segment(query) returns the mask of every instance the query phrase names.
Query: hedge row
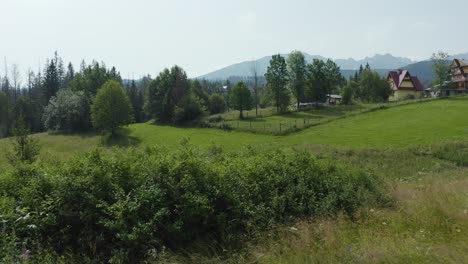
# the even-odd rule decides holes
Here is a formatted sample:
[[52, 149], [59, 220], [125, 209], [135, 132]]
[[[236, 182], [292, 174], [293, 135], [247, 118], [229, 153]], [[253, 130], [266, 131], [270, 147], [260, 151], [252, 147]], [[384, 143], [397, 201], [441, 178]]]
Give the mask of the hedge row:
[[259, 151], [249, 148], [234, 154], [229, 154], [216, 147], [204, 151], [184, 143], [180, 148], [173, 150], [158, 148], [116, 150], [111, 153], [96, 150], [63, 163], [51, 165], [24, 165], [0, 176], [0, 235], [3, 247], [0, 251], [0, 259], [7, 261], [24, 258], [44, 257], [44, 252], [50, 252], [54, 255], [73, 255], [82, 260], [135, 262], [148, 257], [149, 252], [159, 252], [163, 247], [179, 251], [197, 241], [210, 240], [219, 244], [230, 245], [249, 238], [276, 224], [284, 223], [300, 217], [333, 215], [342, 212], [352, 216], [359, 207], [382, 204], [385, 200], [380, 182], [373, 176], [360, 171], [346, 169], [315, 158], [308, 152]]

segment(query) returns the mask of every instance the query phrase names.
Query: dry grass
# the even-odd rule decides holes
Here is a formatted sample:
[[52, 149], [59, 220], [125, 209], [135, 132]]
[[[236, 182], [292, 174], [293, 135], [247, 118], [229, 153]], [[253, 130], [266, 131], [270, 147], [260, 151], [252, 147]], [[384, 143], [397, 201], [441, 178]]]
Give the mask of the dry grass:
[[276, 234], [274, 239], [267, 239], [251, 249], [249, 262], [254, 263], [432, 263], [464, 263], [468, 256], [468, 169], [459, 169], [436, 175], [426, 175], [415, 182], [398, 184], [392, 193], [397, 202], [396, 208], [380, 210], [376, 209], [370, 209], [363, 211], [357, 220], [353, 222], [342, 217], [332, 220], [304, 221], [297, 223], [291, 231], [286, 228]]

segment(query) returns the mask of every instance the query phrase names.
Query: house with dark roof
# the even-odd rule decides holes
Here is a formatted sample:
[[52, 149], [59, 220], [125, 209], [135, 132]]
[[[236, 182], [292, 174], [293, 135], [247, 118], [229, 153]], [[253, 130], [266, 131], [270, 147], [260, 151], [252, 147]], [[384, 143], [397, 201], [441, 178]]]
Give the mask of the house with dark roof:
[[418, 78], [416, 76], [412, 76], [407, 70], [399, 70], [397, 71], [390, 71], [387, 79], [393, 92], [390, 97], [389, 100], [393, 101], [411, 98], [418, 98], [423, 97], [425, 88]]
[[451, 64], [450, 69], [450, 75], [452, 84], [451, 89], [446, 89], [444, 90], [442, 95], [448, 96], [449, 95], [454, 95], [468, 93], [468, 61], [459, 59], [454, 59]]

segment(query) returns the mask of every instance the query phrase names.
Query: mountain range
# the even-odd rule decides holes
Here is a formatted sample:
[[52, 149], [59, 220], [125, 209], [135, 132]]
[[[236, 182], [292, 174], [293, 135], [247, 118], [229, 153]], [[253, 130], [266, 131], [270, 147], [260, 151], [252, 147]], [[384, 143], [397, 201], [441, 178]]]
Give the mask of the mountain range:
[[[405, 57], [397, 57], [390, 54], [385, 54], [383, 55], [377, 54], [373, 56], [358, 60], [352, 58], [346, 59], [334, 59], [335, 63], [341, 68], [343, 76], [348, 77], [354, 75], [361, 65], [365, 66], [367, 62], [375, 71], [384, 76], [391, 70], [402, 69], [409, 70], [411, 74], [417, 76], [423, 83], [428, 84], [434, 78], [432, 70], [432, 64], [430, 60], [422, 61], [417, 62]], [[198, 79], [217, 80], [225, 80], [233, 77], [242, 78], [246, 78], [253, 75], [252, 70], [253, 66], [256, 65], [258, 75], [263, 76], [266, 72], [272, 56], [267, 56], [256, 60], [243, 62], [234, 64], [206, 74], [198, 77]], [[328, 58], [318, 55], [312, 55], [304, 53], [305, 58], [307, 63], [310, 63], [314, 59], [326, 60]], [[455, 58], [464, 59], [468, 59], [468, 53], [464, 53], [450, 56], [449, 60]], [[283, 54], [281, 55], [287, 58], [289, 54]]]

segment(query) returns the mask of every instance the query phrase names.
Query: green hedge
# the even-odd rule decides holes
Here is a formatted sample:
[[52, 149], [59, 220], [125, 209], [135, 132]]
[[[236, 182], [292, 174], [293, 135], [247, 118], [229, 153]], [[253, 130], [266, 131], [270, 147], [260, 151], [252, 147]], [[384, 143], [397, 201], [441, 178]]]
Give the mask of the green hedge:
[[163, 248], [182, 250], [196, 241], [211, 240], [218, 244], [231, 245], [252, 237], [276, 224], [285, 223], [299, 217], [334, 215], [342, 211], [351, 216], [362, 206], [378, 206], [386, 201], [382, 186], [376, 178], [364, 172], [342, 168], [328, 161], [318, 160], [307, 152], [262, 151], [249, 148], [234, 154], [224, 153], [222, 149], [214, 147], [204, 151], [184, 143], [180, 148], [173, 150], [157, 148], [115, 150], [111, 153], [105, 153], [98, 150], [57, 165], [31, 165], [19, 167], [0, 176], [0, 231], [2, 245], [0, 259], [9, 260], [16, 258], [26, 250], [30, 250], [32, 258], [45, 256], [43, 252], [73, 256], [82, 260], [88, 258], [97, 261], [116, 261], [133, 262], [146, 258], [149, 252], [158, 252]]

